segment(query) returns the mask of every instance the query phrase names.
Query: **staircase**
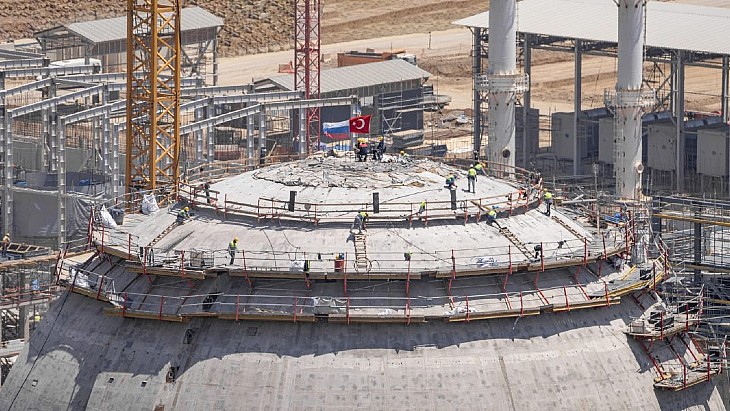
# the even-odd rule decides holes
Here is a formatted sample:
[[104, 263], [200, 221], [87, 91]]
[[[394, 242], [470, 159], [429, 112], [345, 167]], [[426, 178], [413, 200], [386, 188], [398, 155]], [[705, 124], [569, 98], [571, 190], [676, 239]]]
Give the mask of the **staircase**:
[[525, 244], [520, 241], [507, 227], [503, 227], [499, 229], [500, 233], [516, 246], [519, 251], [523, 253], [526, 257], [531, 258], [532, 254]]

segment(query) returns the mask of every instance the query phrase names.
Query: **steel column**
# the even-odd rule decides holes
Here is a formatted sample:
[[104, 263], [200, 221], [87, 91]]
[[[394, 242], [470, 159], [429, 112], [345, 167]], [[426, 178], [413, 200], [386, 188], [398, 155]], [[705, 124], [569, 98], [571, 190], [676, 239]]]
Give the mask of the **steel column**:
[[482, 52], [482, 29], [478, 27], [472, 28], [473, 34], [472, 68], [473, 76], [473, 107], [474, 111], [473, 120], [473, 130], [474, 134], [473, 139], [473, 151], [481, 156], [481, 142], [482, 138], [481, 133], [481, 110], [482, 102], [481, 93], [478, 87], [478, 83], [479, 79], [482, 74]]
[[[529, 87], [524, 91], [523, 100], [523, 143], [522, 147], [523, 155], [523, 163], [521, 167], [528, 168], [529, 164], [529, 143], [530, 139], [529, 118], [529, 113], [531, 106], [531, 93]], [[524, 72], [528, 79], [530, 78], [532, 65], [532, 54], [531, 35], [528, 33], [523, 33], [523, 40]], [[476, 110], [475, 113], [479, 113]]]
[[685, 107], [685, 77], [684, 52], [679, 49], [676, 53], [676, 95], [677, 95], [675, 107], [676, 129], [676, 181], [676, 190], [681, 193], [684, 187], [685, 169], [685, 140], [684, 135], [685, 123], [684, 119]]
[[579, 148], [579, 131], [578, 127], [580, 115], [582, 108], [582, 43], [580, 39], [576, 39], [574, 49], [574, 99], [573, 132], [573, 175], [576, 176], [581, 173], [581, 160]]

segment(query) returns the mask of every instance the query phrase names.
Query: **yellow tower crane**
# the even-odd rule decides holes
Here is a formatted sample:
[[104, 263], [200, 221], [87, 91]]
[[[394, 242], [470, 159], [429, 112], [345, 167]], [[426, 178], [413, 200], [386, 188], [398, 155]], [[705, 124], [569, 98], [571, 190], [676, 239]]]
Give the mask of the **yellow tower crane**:
[[179, 178], [180, 138], [179, 134], [181, 43], [181, 0], [128, 0], [127, 21], [127, 77], [126, 190], [128, 194], [138, 190], [153, 190], [167, 186], [174, 190]]

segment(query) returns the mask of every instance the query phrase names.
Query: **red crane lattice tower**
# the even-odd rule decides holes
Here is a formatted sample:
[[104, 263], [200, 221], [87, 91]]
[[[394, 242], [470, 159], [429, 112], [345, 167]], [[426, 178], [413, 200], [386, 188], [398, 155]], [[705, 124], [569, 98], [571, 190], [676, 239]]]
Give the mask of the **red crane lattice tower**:
[[[320, 61], [321, 56], [320, 45], [320, 30], [321, 0], [294, 0], [295, 10], [295, 56], [294, 63], [295, 89], [303, 92], [306, 99], [320, 99]], [[306, 130], [306, 136], [300, 136], [300, 139], [305, 138], [307, 143], [306, 153], [311, 153], [314, 147], [318, 147], [320, 139], [320, 108], [308, 108], [306, 114], [307, 125]]]

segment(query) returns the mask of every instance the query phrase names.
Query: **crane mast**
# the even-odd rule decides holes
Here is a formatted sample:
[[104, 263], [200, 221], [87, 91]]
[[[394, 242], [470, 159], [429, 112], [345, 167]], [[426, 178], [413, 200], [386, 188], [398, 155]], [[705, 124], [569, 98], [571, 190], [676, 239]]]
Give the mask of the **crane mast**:
[[135, 190], [154, 190], [165, 186], [174, 188], [179, 178], [180, 138], [179, 134], [181, 43], [181, 0], [128, 0], [127, 19], [127, 77], [126, 192], [131, 194]]

